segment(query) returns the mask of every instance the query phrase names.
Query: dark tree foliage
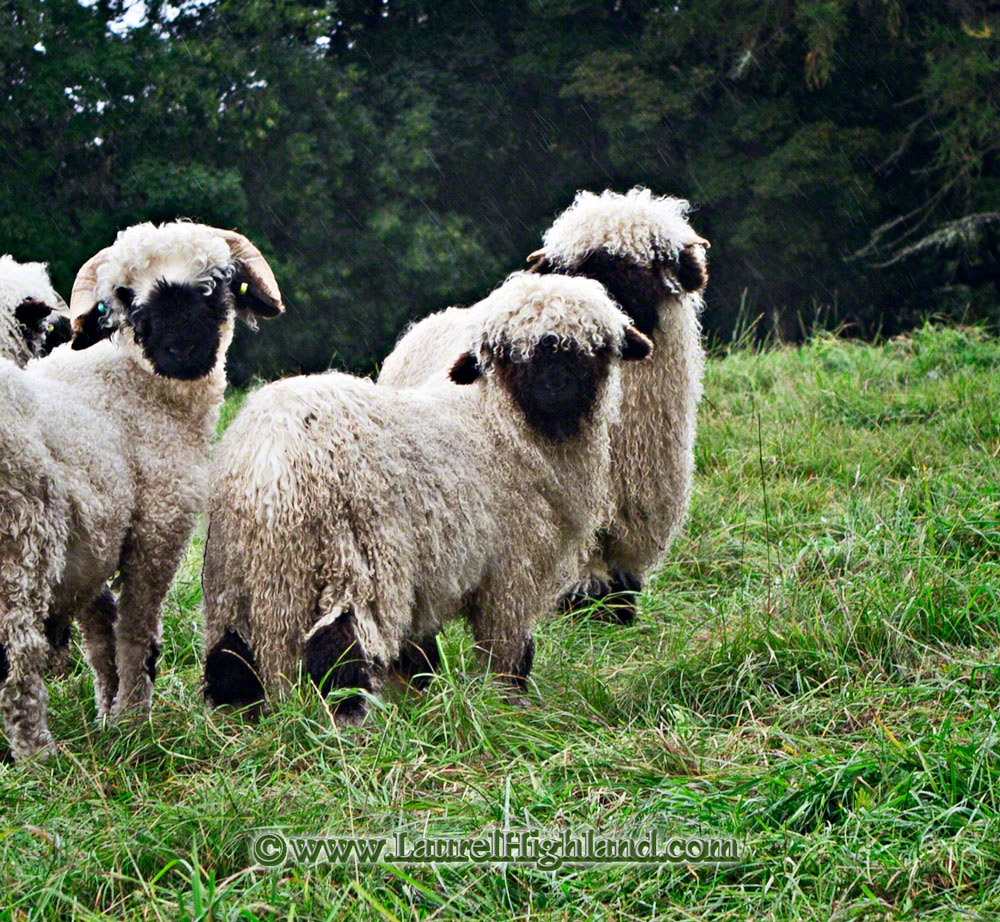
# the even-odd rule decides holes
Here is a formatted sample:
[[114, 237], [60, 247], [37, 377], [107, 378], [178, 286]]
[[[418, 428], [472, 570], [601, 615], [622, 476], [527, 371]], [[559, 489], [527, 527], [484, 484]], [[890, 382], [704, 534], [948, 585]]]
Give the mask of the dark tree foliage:
[[927, 313], [995, 320], [1000, 313], [1000, 15], [975, 0], [683, 0], [665, 5], [626, 0], [527, 0], [491, 3], [418, 0], [306, 3], [295, 0], [148, 0], [144, 7], [107, 0], [3, 0], [0, 15], [0, 252], [50, 261], [58, 288], [67, 293], [77, 266], [129, 222], [186, 217], [242, 230], [266, 251], [286, 295], [289, 315], [257, 335], [243, 331], [231, 358], [233, 380], [337, 367], [369, 371], [390, 348], [407, 321], [445, 305], [478, 299], [537, 246], [543, 229], [579, 188], [646, 186], [693, 200], [696, 227], [713, 241], [713, 278], [705, 326], [722, 339], [761, 316], [758, 330], [794, 339], [814, 325], [845, 325], [858, 335], [896, 332]]

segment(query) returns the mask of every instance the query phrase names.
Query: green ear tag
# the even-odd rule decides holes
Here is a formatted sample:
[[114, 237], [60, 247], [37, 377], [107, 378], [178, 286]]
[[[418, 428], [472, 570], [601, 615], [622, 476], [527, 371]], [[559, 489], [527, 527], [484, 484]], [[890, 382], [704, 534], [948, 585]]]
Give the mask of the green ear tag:
[[240, 295], [246, 295], [248, 288], [248, 282], [245, 281], [240, 284]]
[[104, 314], [108, 311], [106, 305], [102, 302], [98, 302], [97, 306], [97, 310], [99, 314]]

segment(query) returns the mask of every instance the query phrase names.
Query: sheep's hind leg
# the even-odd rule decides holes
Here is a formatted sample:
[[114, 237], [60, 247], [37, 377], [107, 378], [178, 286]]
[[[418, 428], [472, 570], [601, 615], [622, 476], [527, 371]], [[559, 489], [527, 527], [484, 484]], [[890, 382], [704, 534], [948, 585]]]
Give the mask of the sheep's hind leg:
[[[380, 689], [386, 665], [367, 651], [354, 608], [345, 609], [338, 609], [318, 622], [306, 637], [303, 655], [303, 671], [317, 686], [324, 696], [336, 688], [358, 688], [375, 695]], [[359, 726], [367, 715], [368, 706], [364, 695], [354, 694], [341, 699], [336, 704], [335, 715], [338, 725]]]
[[440, 665], [441, 659], [437, 643], [437, 635], [433, 634], [418, 640], [408, 640], [403, 642], [398, 659], [393, 662], [393, 672], [419, 690], [425, 689], [430, 681], [430, 674], [436, 672]]
[[105, 586], [94, 601], [81, 610], [78, 617], [85, 653], [93, 675], [95, 701], [98, 721], [110, 716], [118, 687], [118, 676], [115, 658], [115, 624], [118, 615], [117, 602], [110, 588]]
[[595, 620], [627, 625], [635, 621], [638, 596], [642, 589], [641, 579], [627, 572], [615, 570], [606, 579], [593, 574], [582, 580], [565, 593], [559, 604], [560, 610], [567, 613], [589, 610]]
[[264, 689], [257, 672], [257, 668], [252, 649], [235, 631], [228, 630], [206, 655], [204, 671], [204, 695], [209, 705], [215, 707], [226, 706], [238, 709], [261, 705], [265, 696]]
[[43, 676], [49, 653], [49, 644], [30, 612], [8, 610], [0, 612], [3, 627], [0, 637], [0, 713], [13, 757], [18, 758], [40, 752], [55, 753], [55, 743], [47, 727], [46, 710], [48, 695]]

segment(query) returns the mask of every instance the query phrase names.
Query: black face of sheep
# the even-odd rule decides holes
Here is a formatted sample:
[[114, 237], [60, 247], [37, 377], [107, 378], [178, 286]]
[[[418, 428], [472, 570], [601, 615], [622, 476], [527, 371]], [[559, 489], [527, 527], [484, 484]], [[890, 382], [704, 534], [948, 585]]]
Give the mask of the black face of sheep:
[[204, 285], [170, 282], [160, 279], [143, 303], [135, 301], [133, 291], [123, 287], [116, 289], [115, 294], [125, 309], [125, 322], [133, 328], [134, 338], [158, 374], [180, 380], [193, 380], [208, 374], [216, 364], [221, 338], [221, 330], [227, 319], [232, 300], [227, 287], [220, 279]]
[[[608, 376], [611, 360], [611, 349], [606, 347], [591, 354], [584, 354], [575, 347], [562, 345], [556, 336], [549, 334], [539, 342], [528, 359], [515, 362], [508, 349], [502, 348], [493, 356], [498, 377], [533, 429], [554, 441], [561, 442], [577, 436], [584, 422], [590, 419], [602, 385]], [[625, 360], [643, 360], [651, 353], [652, 345], [648, 338], [633, 327], [627, 331], [621, 357]], [[471, 384], [481, 373], [474, 356], [470, 353], [460, 358], [449, 374], [455, 383]]]
[[659, 320], [659, 311], [667, 298], [682, 293], [702, 290], [708, 282], [707, 268], [703, 255], [690, 246], [682, 249], [676, 259], [660, 258], [651, 265], [643, 265], [625, 257], [614, 256], [603, 250], [592, 252], [581, 262], [569, 267], [558, 266], [544, 257], [535, 265], [534, 270], [540, 274], [556, 273], [591, 278], [601, 282], [640, 332], [648, 336], [655, 330]]
[[601, 386], [607, 376], [609, 365], [609, 353], [605, 351], [594, 355], [582, 355], [573, 349], [560, 349], [556, 337], [545, 337], [527, 362], [514, 362], [502, 357], [496, 362], [499, 377], [532, 427], [554, 441], [564, 441], [577, 436], [584, 421], [590, 418]]
[[58, 345], [70, 340], [70, 329], [68, 321], [55, 312], [47, 303], [34, 299], [27, 299], [15, 308], [15, 316], [20, 326], [24, 340], [32, 355], [37, 357], [46, 354]]

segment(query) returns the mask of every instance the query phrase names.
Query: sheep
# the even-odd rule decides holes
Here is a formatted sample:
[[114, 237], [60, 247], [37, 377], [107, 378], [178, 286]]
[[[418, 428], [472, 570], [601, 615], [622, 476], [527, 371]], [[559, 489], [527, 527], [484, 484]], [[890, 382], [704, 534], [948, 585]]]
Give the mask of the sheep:
[[9, 255], [1, 255], [0, 260], [0, 358], [7, 359], [22, 367], [32, 358], [45, 354], [69, 338], [68, 307], [51, 285], [45, 263], [19, 263]]
[[[605, 599], [604, 614], [624, 624], [634, 620], [636, 599], [646, 572], [660, 562], [686, 519], [692, 489], [696, 411], [701, 396], [704, 361], [699, 319], [703, 290], [708, 280], [705, 251], [710, 244], [693, 231], [686, 218], [690, 205], [682, 199], [654, 196], [648, 189], [636, 188], [625, 194], [580, 192], [544, 235], [542, 248], [529, 256], [535, 272], [589, 277], [601, 281], [639, 330], [652, 338], [656, 349], [652, 361], [622, 369], [622, 424], [612, 437], [612, 474], [615, 485], [615, 515], [599, 531], [598, 549], [576, 584], [567, 588], [562, 605], [569, 610], [588, 604], [590, 598]], [[431, 381], [444, 382], [450, 365], [466, 348], [476, 326], [479, 307], [450, 308], [414, 324], [383, 363], [378, 384], [393, 387], [415, 386]]]
[[[376, 694], [391, 664], [404, 670], [435, 654], [434, 636], [445, 621], [464, 615], [471, 623], [478, 649], [515, 690], [523, 688], [532, 664], [534, 619], [553, 605], [563, 584], [583, 564], [606, 501], [610, 427], [620, 402], [618, 360], [644, 359], [651, 347], [594, 281], [519, 273], [512, 276], [483, 303], [476, 345], [454, 360], [448, 376], [459, 388], [436, 386], [395, 390], [339, 373], [292, 378], [266, 386], [251, 396], [218, 445], [212, 469], [208, 535], [203, 569], [205, 694], [211, 706], [249, 707], [301, 671], [325, 693], [331, 688], [358, 688]], [[365, 718], [365, 696], [353, 693], [337, 703], [336, 721], [353, 726]]]
[[[50, 641], [77, 619], [93, 677], [98, 719], [112, 719], [150, 706], [161, 634], [161, 606], [203, 501], [208, 454], [225, 388], [225, 354], [232, 336], [235, 315], [274, 317], [284, 308], [274, 277], [260, 253], [242, 235], [193, 223], [175, 222], [157, 226], [147, 223], [128, 228], [80, 269], [71, 296], [73, 343], [21, 368], [0, 360], [0, 715], [14, 758], [55, 751], [46, 720], [47, 693], [42, 676]], [[115, 574], [120, 593], [117, 603], [106, 582]]]

